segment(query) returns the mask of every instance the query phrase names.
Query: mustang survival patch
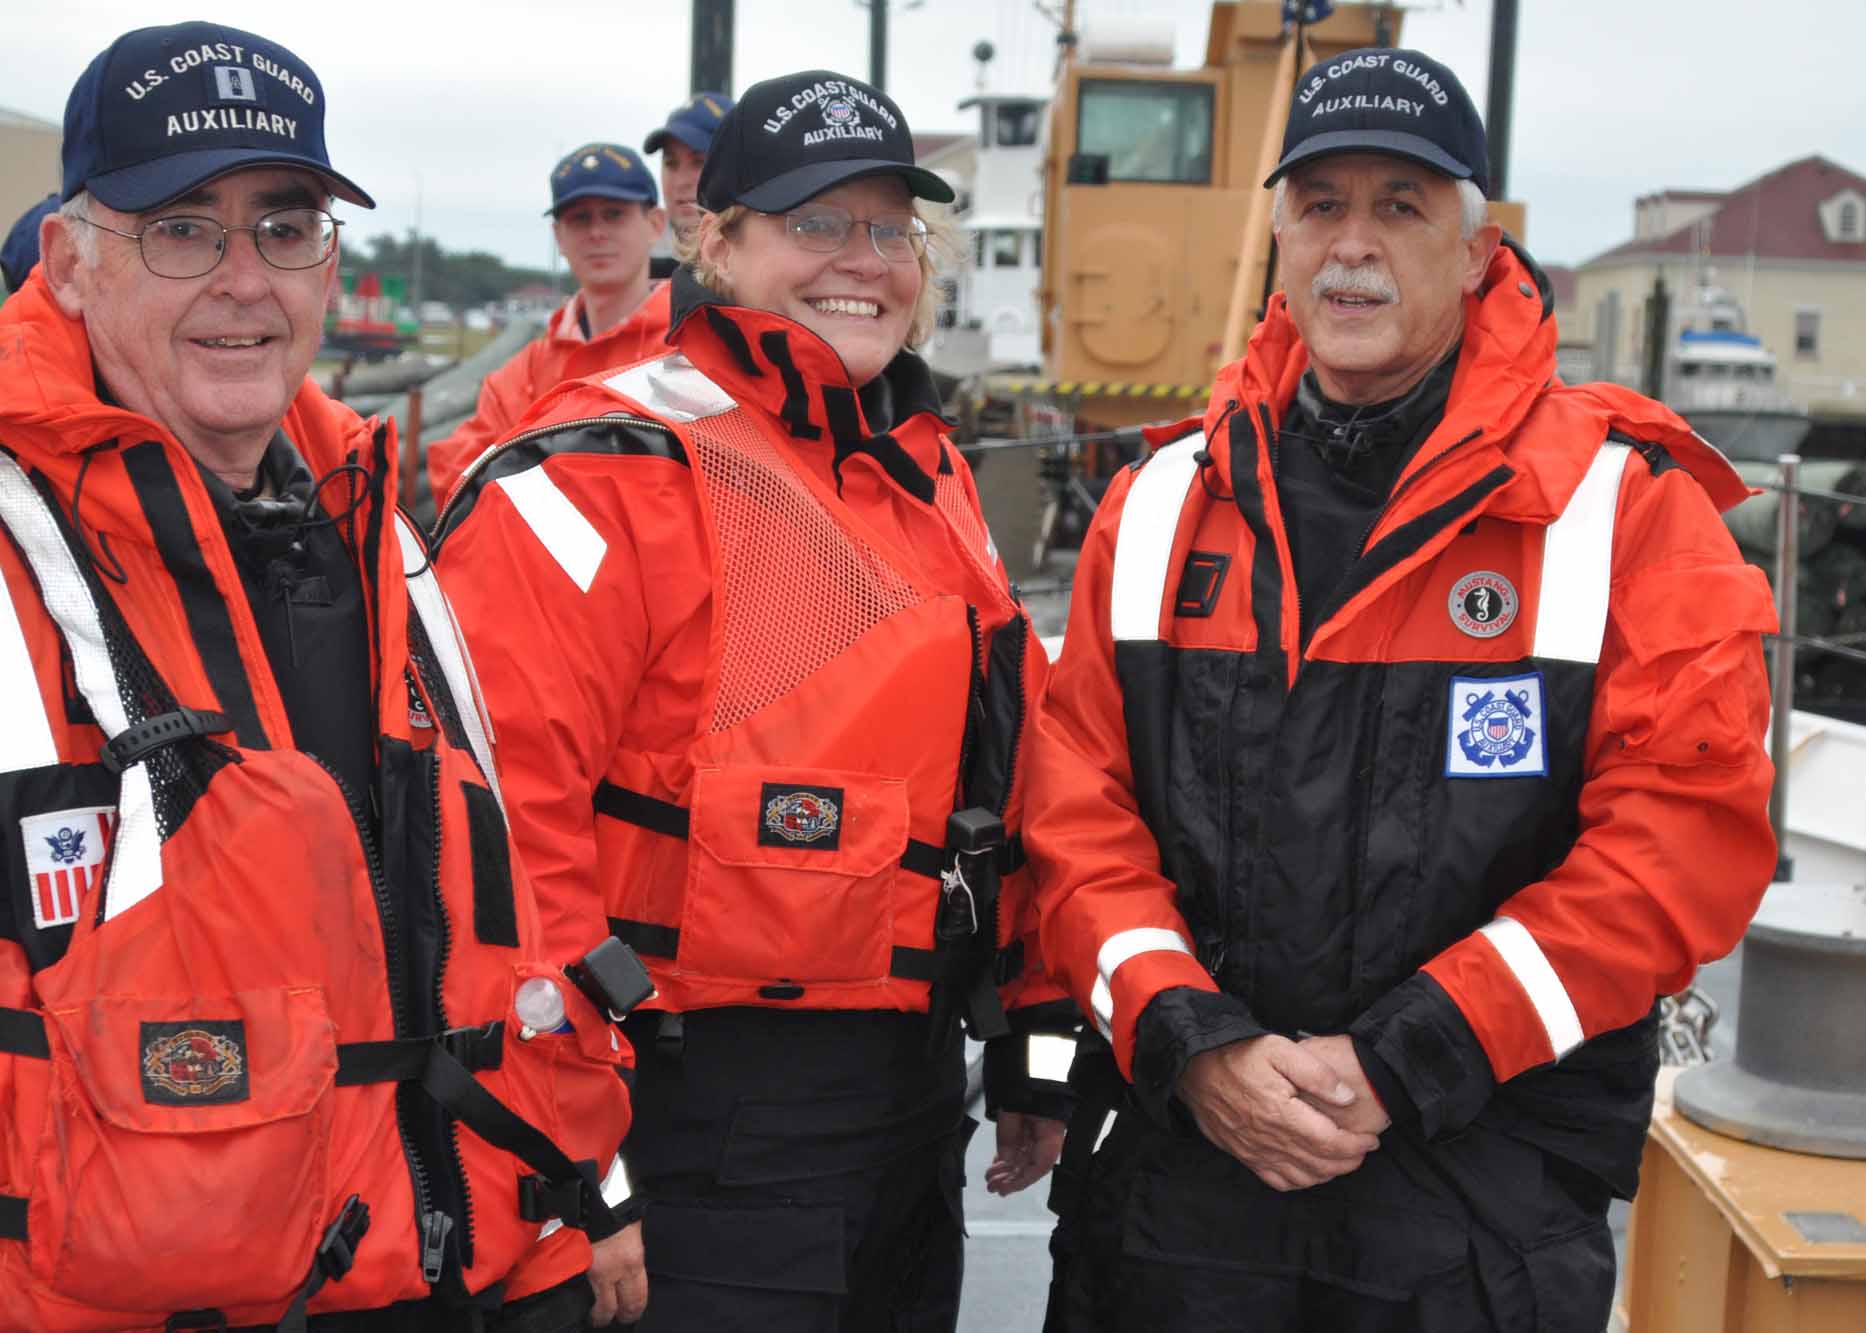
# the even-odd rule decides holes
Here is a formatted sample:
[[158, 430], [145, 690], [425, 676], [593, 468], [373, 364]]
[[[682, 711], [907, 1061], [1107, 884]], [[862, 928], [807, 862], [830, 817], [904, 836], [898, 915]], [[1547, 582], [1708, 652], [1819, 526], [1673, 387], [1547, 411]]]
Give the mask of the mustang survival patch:
[[140, 1025], [140, 1074], [145, 1100], [151, 1104], [187, 1106], [240, 1102], [249, 1097], [247, 1047], [242, 1020], [187, 1020], [176, 1022], [145, 1022]]
[[1453, 677], [1449, 686], [1446, 776], [1458, 778], [1545, 776], [1547, 772], [1543, 680], [1540, 672], [1511, 677]]
[[761, 788], [760, 802], [761, 818], [757, 839], [760, 845], [831, 851], [839, 848], [845, 790], [837, 787], [765, 783]]

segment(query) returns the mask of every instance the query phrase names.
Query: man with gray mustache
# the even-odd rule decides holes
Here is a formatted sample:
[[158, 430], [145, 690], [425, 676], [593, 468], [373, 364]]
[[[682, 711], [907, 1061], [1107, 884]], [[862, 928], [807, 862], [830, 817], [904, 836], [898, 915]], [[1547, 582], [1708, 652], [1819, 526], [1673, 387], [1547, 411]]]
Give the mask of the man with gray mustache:
[[1079, 1055], [1071, 1078], [1081, 1095], [1051, 1199], [1059, 1214], [1048, 1333], [1477, 1330], [1600, 1333], [1615, 1286], [1607, 1203], [1633, 1194], [1654, 1090], [1656, 1001], [1735, 945], [1774, 869], [1760, 635], [1775, 626], [1768, 590], [1716, 517], [1746, 491], [1724, 459], [1662, 406], [1614, 385], [1561, 385], [1548, 282], [1527, 252], [1485, 219], [1487, 143], [1474, 106], [1450, 69], [1414, 51], [1360, 50], [1315, 65], [1299, 82], [1272, 187], [1283, 284], [1241, 361], [1221, 369], [1208, 410], [1112, 484], [1082, 547], [1066, 640], [1034, 727], [1025, 841], [1038, 878], [1043, 952], [1106, 1044]]

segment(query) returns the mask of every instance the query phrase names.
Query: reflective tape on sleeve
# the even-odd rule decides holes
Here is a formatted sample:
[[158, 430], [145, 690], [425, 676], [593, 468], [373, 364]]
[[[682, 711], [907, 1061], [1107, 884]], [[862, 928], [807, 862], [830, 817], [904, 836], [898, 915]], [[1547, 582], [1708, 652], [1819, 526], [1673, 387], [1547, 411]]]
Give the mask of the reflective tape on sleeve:
[[1536, 657], [1590, 663], [1598, 662], [1608, 614], [1613, 541], [1620, 486], [1630, 446], [1607, 442], [1601, 448], [1559, 517], [1546, 529], [1534, 646]]
[[1114, 640], [1158, 640], [1163, 603], [1168, 595], [1168, 568], [1178, 522], [1188, 492], [1199, 471], [1194, 456], [1206, 447], [1202, 436], [1194, 436], [1161, 449], [1139, 470], [1127, 495], [1118, 526], [1111, 584], [1111, 627]]
[[598, 531], [553, 482], [542, 464], [512, 476], [499, 478], [494, 484], [504, 490], [514, 507], [541, 544], [580, 591], [587, 593], [606, 553], [607, 543]]
[[491, 727], [481, 713], [482, 699], [467, 647], [420, 541], [398, 512], [396, 526], [410, 600], [433, 648], [458, 716], [479, 766], [503, 812], [504, 805], [491, 747]]
[[683, 356], [677, 354], [633, 366], [604, 381], [605, 386], [634, 400], [659, 417], [676, 422], [689, 422], [731, 411], [738, 406], [729, 393], [708, 377]]
[[1192, 954], [1190, 944], [1177, 932], [1166, 928], [1144, 927], [1119, 932], [1105, 940], [1097, 955], [1098, 974], [1091, 996], [1092, 1017], [1103, 1034], [1112, 1041], [1114, 1020], [1112, 986], [1114, 977], [1122, 965], [1134, 957], [1148, 952], [1169, 951]]
[[1507, 916], [1499, 916], [1478, 932], [1490, 942], [1526, 993], [1545, 1030], [1555, 1057], [1559, 1059], [1584, 1040], [1584, 1033], [1576, 1010], [1568, 993], [1534, 937], [1521, 923]]
[[1066, 1083], [1076, 1052], [1076, 1042], [1073, 1037], [1059, 1034], [1033, 1033], [1027, 1038], [1027, 1074], [1029, 1078]]

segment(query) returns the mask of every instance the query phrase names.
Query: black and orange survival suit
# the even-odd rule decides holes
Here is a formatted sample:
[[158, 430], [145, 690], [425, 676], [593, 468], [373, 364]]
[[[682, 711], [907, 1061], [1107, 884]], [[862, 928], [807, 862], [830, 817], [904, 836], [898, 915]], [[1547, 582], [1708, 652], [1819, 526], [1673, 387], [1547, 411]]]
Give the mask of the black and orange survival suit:
[[[578, 1281], [589, 1260], [581, 1231], [539, 1245], [540, 1231], [563, 1216], [605, 1235], [581, 1162], [607, 1161], [627, 1127], [622, 1045], [614, 1028], [568, 983], [542, 939], [530, 885], [514, 862], [468, 664], [415, 534], [395, 516], [391, 437], [306, 385], [269, 453], [324, 479], [316, 503], [278, 544], [283, 567], [259, 571], [262, 595], [250, 599], [228, 499], [167, 430], [102, 400], [83, 325], [62, 315], [38, 276], [0, 310], [0, 1328], [160, 1329], [178, 1314], [183, 1326], [267, 1324], [422, 1300], [493, 1305]], [[288, 587], [301, 632], [354, 596], [365, 624], [352, 654], [268, 638], [290, 616], [265, 597], [265, 575]], [[562, 991], [574, 1029], [528, 1035], [513, 1015], [517, 988], [540, 977]], [[324, 690], [357, 693], [310, 711], [304, 682], [274, 668], [302, 656], [333, 665]], [[294, 741], [294, 725], [313, 725], [322, 755]]]
[[[1546, 284], [1524, 254], [1506, 244], [1471, 298], [1445, 399], [1319, 606], [1301, 605], [1281, 487], [1307, 441], [1284, 434], [1308, 360], [1280, 294], [1239, 362], [1221, 370], [1207, 414], [1112, 486], [1084, 546], [1066, 639], [1036, 726], [1025, 834], [1039, 876], [1045, 956], [1105, 1034], [1132, 1094], [1081, 1187], [1064, 1236], [1079, 1255], [1052, 1310], [1067, 1328], [1218, 1328], [1250, 1308], [1266, 1328], [1287, 1326], [1291, 1309], [1336, 1327], [1599, 1329], [1614, 1285], [1606, 1198], [1634, 1193], [1656, 1071], [1655, 1002], [1738, 941], [1774, 868], [1760, 635], [1775, 624], [1765, 580], [1742, 562], [1717, 513], [1746, 494], [1730, 467], [1667, 409], [1613, 385], [1562, 386]], [[1203, 1139], [1170, 1091], [1193, 1054], [1261, 1034], [1347, 1034], [1395, 1124], [1358, 1170], [1318, 1187], [1280, 1194]]]
[[[514, 829], [556, 939], [574, 953], [612, 929], [643, 955], [660, 993], [627, 1028], [641, 1047], [627, 1171], [644, 1199], [649, 1326], [886, 1327], [913, 1312], [941, 1328], [956, 1308], [959, 1168], [965, 1133], [955, 1015], [982, 1036], [1074, 1011], [1043, 978], [1021, 837], [1027, 720], [1047, 665], [985, 529], [968, 465], [948, 441], [925, 364], [906, 351], [859, 391], [828, 344], [783, 316], [724, 303], [682, 271], [673, 278], [672, 355], [562, 386], [540, 402], [504, 449], [467, 474], [443, 517], [438, 568], [470, 635], [501, 748]], [[1042, 1106], [1027, 1086], [993, 1092], [1014, 1110]]]

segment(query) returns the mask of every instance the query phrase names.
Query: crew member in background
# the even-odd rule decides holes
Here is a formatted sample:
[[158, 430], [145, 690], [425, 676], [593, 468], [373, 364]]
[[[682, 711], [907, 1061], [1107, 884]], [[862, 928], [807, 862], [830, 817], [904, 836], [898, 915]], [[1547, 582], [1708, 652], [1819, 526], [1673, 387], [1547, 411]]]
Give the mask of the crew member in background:
[[1315, 65], [1300, 81], [1272, 185], [1282, 286], [1241, 360], [1221, 370], [1206, 416], [1112, 485], [1083, 546], [1066, 639], [1036, 727], [1026, 834], [1041, 883], [1044, 954], [1113, 1046], [1114, 1128], [1091, 1160], [1101, 1109], [1074, 1121], [1060, 1176], [1050, 1330], [1507, 1330], [1600, 1333], [1615, 1289], [1609, 1200], [1634, 1194], [1657, 1070], [1656, 1001], [1736, 945], [1774, 869], [1761, 635], [1775, 626], [1769, 591], [1717, 517], [1747, 493], [1730, 466], [1668, 409], [1615, 385], [1560, 385], [1549, 284], [1525, 251], [1485, 221], [1486, 141], [1476, 110], [1450, 69], [1412, 50], [1358, 50]]
[[19, 290], [38, 261], [40, 224], [44, 217], [58, 208], [60, 195], [55, 191], [29, 209], [13, 224], [0, 248], [0, 279], [6, 294]]
[[479, 654], [521, 848], [549, 906], [548, 932], [577, 950], [613, 931], [647, 960], [659, 994], [627, 1029], [643, 1055], [627, 1167], [642, 1199], [650, 1295], [643, 1331], [952, 1329], [957, 1315], [965, 1116], [960, 1018], [988, 1044], [987, 1095], [999, 1132], [987, 1185], [1005, 1193], [1041, 1178], [1061, 1141], [1062, 1069], [1033, 1080], [1024, 1033], [1076, 1017], [1042, 973], [1020, 840], [1027, 722], [1047, 664], [988, 535], [968, 465], [949, 441], [928, 367], [908, 347], [929, 332], [936, 298], [919, 199], [951, 200], [950, 187], [914, 165], [910, 131], [896, 103], [864, 84], [817, 70], [754, 85], [721, 124], [701, 180], [697, 259], [673, 277], [672, 355], [564, 386], [533, 410], [525, 433], [473, 474], [451, 507], [437, 557]]
[[580, 1162], [611, 1155], [627, 1124], [618, 1035], [544, 950], [535, 898], [514, 856], [465, 654], [417, 536], [396, 514], [393, 433], [332, 401], [306, 380], [339, 264], [333, 197], [367, 209], [371, 199], [327, 161], [324, 91], [308, 66], [276, 42], [214, 23], [131, 31], [97, 57], [74, 85], [64, 118], [62, 206], [41, 224], [42, 262], [0, 312], [0, 839], [0, 1328], [46, 1330], [266, 1327], [353, 1330], [573, 1330], [593, 1303], [587, 1243], [572, 1229], [539, 1246], [540, 1229], [558, 1217], [599, 1236], [621, 1233]]
[[720, 92], [700, 91], [670, 113], [666, 123], [646, 137], [642, 150], [647, 154], [661, 153], [661, 185], [672, 236], [677, 239], [693, 237], [703, 211], [697, 199], [699, 179], [719, 124], [734, 105], [733, 99]]
[[440, 509], [463, 471], [489, 446], [503, 437], [534, 401], [560, 382], [633, 363], [663, 351], [668, 322], [668, 292], [649, 278], [648, 254], [667, 221], [652, 176], [634, 149], [593, 142], [570, 153], [550, 172], [552, 232], [579, 288], [551, 318], [544, 333], [483, 381], [475, 412], [448, 437], [429, 447], [427, 461], [436, 509]]

